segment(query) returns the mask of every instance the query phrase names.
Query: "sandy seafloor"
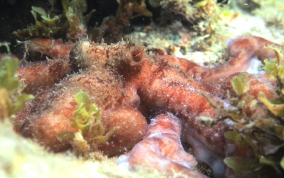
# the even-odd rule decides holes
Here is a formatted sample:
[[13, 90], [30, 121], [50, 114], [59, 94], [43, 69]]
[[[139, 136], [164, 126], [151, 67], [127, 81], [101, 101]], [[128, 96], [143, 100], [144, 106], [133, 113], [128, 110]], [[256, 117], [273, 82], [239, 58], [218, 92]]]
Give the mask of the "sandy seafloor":
[[[125, 38], [130, 38], [134, 41], [140, 44], [147, 45], [147, 48], [159, 48], [165, 50], [171, 49], [170, 54], [186, 58], [202, 65], [211, 66], [215, 66], [226, 61], [225, 49], [230, 39], [243, 35], [253, 35], [260, 36], [280, 44], [284, 44], [284, 4], [282, 0], [274, 1], [266, 1], [264, 0], [259, 2], [264, 5], [250, 13], [241, 11], [241, 8], [231, 7], [231, 16], [225, 17], [219, 19], [215, 32], [211, 37], [205, 34], [201, 35], [196, 35], [196, 31], [192, 31], [182, 26], [180, 22], [176, 22], [170, 27], [160, 27], [154, 24], [147, 27], [143, 26], [138, 26], [134, 27], [135, 30], [131, 33], [126, 35]], [[14, 132], [10, 123], [6, 121], [0, 123], [0, 178], [31, 178], [54, 177], [66, 177], [70, 178], [75, 177], [134, 177], [163, 177], [158, 174], [145, 175], [144, 173], [132, 173], [118, 167], [113, 159], [101, 161], [85, 161], [76, 158], [67, 153], [61, 154], [55, 154], [51, 153], [32, 141], [21, 137]], [[214, 43], [210, 45], [206, 45], [202, 50], [195, 50], [193, 46], [199, 46], [204, 39], [212, 38]], [[235, 13], [234, 19], [231, 17]], [[199, 28], [202, 29], [202, 23]]]

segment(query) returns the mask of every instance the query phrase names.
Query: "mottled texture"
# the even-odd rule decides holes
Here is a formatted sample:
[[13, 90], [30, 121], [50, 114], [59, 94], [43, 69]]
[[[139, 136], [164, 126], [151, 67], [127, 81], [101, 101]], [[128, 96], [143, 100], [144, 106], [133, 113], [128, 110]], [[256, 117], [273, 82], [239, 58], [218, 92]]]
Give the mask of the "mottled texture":
[[22, 83], [26, 85], [24, 92], [27, 93], [36, 94], [36, 92], [47, 89], [51, 87], [56, 83], [57, 83], [68, 74], [72, 73], [71, 72], [71, 68], [70, 68], [67, 60], [57, 59], [53, 60], [51, 60], [44, 62], [38, 62], [29, 64], [29, 63], [24, 66], [21, 66], [18, 71], [17, 74]]
[[[212, 69], [208, 69], [186, 61], [182, 59], [161, 56], [152, 58], [145, 53], [142, 46], [130, 43], [122, 43], [111, 46], [100, 45], [95, 43], [83, 42], [77, 43], [76, 47], [71, 53], [73, 57], [74, 63], [80, 66], [87, 66], [91, 64], [109, 67], [114, 69], [123, 76], [127, 86], [134, 88], [141, 99], [141, 104], [149, 111], [167, 111], [173, 113], [181, 119], [184, 126], [183, 134], [193, 146], [198, 159], [205, 162], [211, 166], [215, 176], [223, 176], [224, 172], [224, 166], [223, 159], [227, 148], [224, 136], [224, 132], [228, 130], [229, 126], [226, 122], [222, 122], [212, 127], [204, 127], [200, 125], [198, 118], [201, 116], [209, 116], [213, 118], [218, 118], [213, 108], [199, 92], [201, 89], [210, 96], [214, 102], [229, 104], [215, 96], [221, 95], [224, 99], [226, 90], [219, 90], [223, 88], [228, 88], [230, 79], [235, 75], [248, 69], [248, 65], [254, 56], [265, 57], [276, 57], [275, 52], [271, 50], [259, 56], [261, 50], [265, 50], [266, 44], [274, 44], [258, 37], [242, 37], [231, 42], [229, 46], [230, 61], [222, 66]], [[273, 86], [265, 77], [260, 79], [250, 74], [252, 88], [249, 92], [256, 96], [259, 91], [263, 91], [273, 97]], [[184, 70], [186, 65], [191, 65], [195, 68], [193, 74]], [[238, 61], [243, 64], [239, 65]], [[232, 71], [229, 67], [233, 67]], [[218, 94], [214, 94], [215, 90]]]
[[[43, 145], [48, 147], [57, 152], [70, 148], [69, 140], [61, 142], [58, 141], [57, 136], [64, 131], [76, 131], [71, 125], [70, 118], [72, 118], [77, 107], [77, 104], [74, 99], [75, 94], [80, 91], [87, 92], [91, 97], [92, 102], [99, 106], [103, 114], [103, 124], [106, 128], [106, 133], [117, 126], [118, 128], [111, 137], [111, 139], [106, 143], [100, 146], [102, 151], [109, 155], [114, 155], [125, 151], [134, 146], [144, 135], [146, 128], [146, 120], [140, 113], [140, 112], [134, 109], [139, 103], [139, 97], [123, 88], [123, 84], [120, 76], [115, 75], [102, 68], [91, 67], [92, 70], [83, 72], [79, 74], [71, 75], [67, 77], [57, 85], [50, 89], [41, 92], [37, 94], [34, 100], [27, 104], [23, 112], [18, 115], [15, 122], [24, 122], [19, 132], [27, 137], [32, 137]], [[132, 125], [134, 130], [128, 129]], [[135, 130], [136, 134], [132, 134]]]
[[58, 40], [52, 39], [46, 39], [36, 38], [27, 43], [28, 51], [31, 52], [38, 52], [46, 55], [53, 58], [65, 59], [69, 59], [69, 54], [74, 45], [74, 43], [63, 43], [62, 39], [56, 39]]
[[[69, 119], [75, 111], [76, 105], [72, 96], [79, 91], [86, 91], [91, 97], [92, 101], [99, 106], [104, 114], [103, 122], [105, 126], [117, 126], [121, 127], [120, 133], [114, 134], [120, 142], [109, 141], [112, 145], [107, 148], [99, 147], [109, 155], [116, 154], [135, 145], [144, 134], [146, 125], [143, 117], [137, 108], [141, 109], [145, 115], [154, 111], [171, 112], [182, 121], [182, 136], [193, 146], [195, 155], [198, 160], [205, 162], [211, 166], [215, 176], [224, 176], [224, 166], [223, 159], [228, 148], [227, 141], [224, 137], [224, 132], [231, 128], [227, 120], [212, 127], [203, 127], [199, 122], [199, 117], [208, 116], [217, 119], [218, 115], [207, 99], [200, 94], [200, 90], [204, 91], [214, 103], [223, 103], [225, 107], [229, 107], [226, 101], [226, 89], [230, 89], [230, 79], [235, 75], [247, 70], [254, 57], [275, 57], [275, 51], [265, 48], [266, 44], [274, 44], [258, 37], [240, 37], [229, 44], [228, 52], [230, 60], [222, 66], [211, 69], [199, 66], [183, 59], [163, 55], [152, 57], [147, 54], [142, 46], [129, 42], [123, 42], [113, 45], [99, 44], [87, 41], [78, 41], [70, 53], [70, 64], [72, 69], [79, 72], [67, 77], [58, 85], [49, 90], [38, 94], [34, 100], [30, 103], [17, 119], [24, 122], [21, 129], [22, 134], [35, 138], [40, 142], [56, 151], [64, 150], [68, 147], [68, 143], [59, 143], [55, 137], [60, 131], [71, 130]], [[255, 97], [260, 90], [273, 97], [273, 85], [264, 77], [250, 75], [252, 89], [250, 91]], [[125, 107], [139, 116], [134, 119], [127, 114], [125, 109], [120, 115], [120, 109]], [[132, 134], [122, 131], [135, 129], [139, 133], [134, 139]], [[130, 145], [123, 140], [132, 140]], [[109, 153], [107, 149], [114, 151]]]
[[198, 177], [207, 177], [193, 170], [193, 169], [197, 164], [197, 162], [193, 156], [185, 152], [181, 144], [180, 138], [181, 130], [181, 124], [179, 119], [173, 115], [169, 113], [165, 114], [161, 114], [157, 116], [152, 119], [145, 136], [142, 141], [135, 145], [131, 152], [128, 156], [120, 156], [117, 161], [122, 166], [127, 168], [131, 170], [135, 169], [139, 169], [139, 167], [143, 166], [147, 168], [153, 168], [162, 172], [169, 176], [176, 176], [197, 178]]

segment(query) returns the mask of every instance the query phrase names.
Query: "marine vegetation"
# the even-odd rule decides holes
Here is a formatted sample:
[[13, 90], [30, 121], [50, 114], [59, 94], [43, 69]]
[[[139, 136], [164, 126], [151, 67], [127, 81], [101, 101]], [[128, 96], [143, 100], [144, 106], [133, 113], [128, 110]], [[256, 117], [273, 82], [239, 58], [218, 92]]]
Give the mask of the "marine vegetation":
[[[221, 34], [219, 20], [225, 16], [231, 21], [239, 15], [222, 7], [215, 0], [117, 0], [117, 9], [114, 13], [106, 15], [93, 26], [89, 25], [90, 19], [95, 11], [87, 8], [86, 0], [49, 0], [51, 7], [46, 8], [33, 6], [31, 13], [36, 23], [26, 29], [13, 32], [24, 41], [26, 56], [38, 52], [47, 59], [39, 62], [37, 58], [20, 65], [9, 55], [2, 57], [0, 64], [0, 95], [6, 96], [0, 99], [1, 118], [14, 118], [15, 130], [24, 137], [32, 139], [53, 153], [74, 151], [77, 156], [88, 156], [98, 151], [110, 157], [125, 154], [131, 150], [127, 158], [118, 163], [131, 171], [137, 171], [136, 166], [149, 167], [169, 176], [179, 174], [195, 177], [203, 177], [210, 176], [219, 177], [248, 176], [252, 175], [282, 177], [284, 167], [284, 128], [283, 124], [284, 108], [284, 73], [283, 60], [280, 55], [282, 46], [260, 37], [252, 35], [239, 36], [228, 43], [227, 52], [224, 56], [228, 61], [222, 65], [211, 69], [180, 57], [168, 55], [161, 49], [145, 49], [146, 44], [127, 40], [120, 41], [126, 30], [132, 30], [134, 19], [150, 19], [152, 23], [174, 27], [168, 36], [182, 38], [192, 51], [199, 50], [203, 51], [216, 42], [225, 41], [231, 33]], [[266, 57], [264, 69], [267, 75], [242, 73], [252, 68], [256, 56], [261, 61]], [[197, 163], [207, 164], [211, 171], [204, 173], [197, 172], [196, 167]], [[156, 27], [149, 27], [134, 27], [142, 29], [141, 33], [146, 37]], [[184, 150], [181, 139], [192, 146], [193, 151], [189, 153]], [[35, 94], [34, 98], [30, 95], [21, 93], [22, 91]], [[185, 31], [178, 31], [180, 26]], [[171, 23], [176, 20], [180, 22]]]
[[[214, 107], [198, 92], [202, 90], [214, 97], [213, 101], [219, 103], [228, 103], [225, 99], [231, 78], [238, 72], [247, 71], [254, 56], [262, 58], [268, 56], [272, 57], [276, 55], [272, 48], [266, 48], [267, 45], [281, 46], [262, 38], [254, 36], [246, 36], [233, 39], [227, 48], [231, 59], [225, 64], [216, 68], [209, 68], [196, 64], [185, 59], [167, 55], [148, 55], [143, 46], [128, 41], [110, 45], [103, 43], [96, 43], [85, 40], [78, 41], [72, 49], [58, 50], [70, 44], [58, 44], [56, 48], [51, 48], [49, 52], [51, 59], [60, 56], [70, 59], [70, 65], [74, 73], [65, 77], [57, 84], [47, 89], [39, 92], [36, 96], [17, 117], [23, 123], [19, 132], [24, 136], [32, 138], [44, 146], [55, 152], [65, 151], [73, 147], [66, 140], [58, 141], [58, 135], [66, 130], [75, 133], [79, 130], [74, 128], [74, 122], [69, 119], [74, 117], [78, 111], [78, 101], [74, 100], [74, 94], [83, 91], [88, 93], [92, 102], [102, 109], [102, 120], [107, 133], [117, 126], [118, 127], [105, 143], [99, 144], [99, 150], [108, 156], [118, 155], [130, 149], [140, 141], [145, 134], [147, 123], [142, 113], [147, 117], [151, 117], [151, 112], [161, 112], [165, 111], [173, 114], [180, 119], [184, 126], [182, 132], [194, 149], [194, 155], [197, 160], [206, 162], [212, 169], [215, 176], [222, 176], [226, 173], [223, 161], [229, 151], [226, 146], [231, 146], [223, 135], [230, 127], [226, 121], [211, 127], [204, 127], [198, 123], [198, 117], [203, 116], [210, 116], [217, 120], [222, 113], [216, 113]], [[247, 91], [256, 95], [260, 91], [264, 92], [267, 96], [271, 96], [271, 90], [273, 86], [269, 80], [259, 75], [250, 74], [251, 88]], [[172, 150], [180, 146], [176, 140], [176, 144], [169, 148], [169, 152], [183, 151], [183, 149]], [[150, 160], [153, 165], [157, 160], [152, 156], [144, 156], [142, 160]], [[186, 171], [193, 168], [184, 167], [182, 162], [176, 167]], [[32, 79], [36, 82], [39, 75], [37, 71], [34, 76], [25, 76]], [[153, 144], [163, 148], [163, 140], [158, 142], [154, 140]], [[168, 157], [159, 157], [162, 163], [169, 162]], [[84, 138], [87, 142], [94, 136], [86, 134]], [[46, 44], [47, 39], [42, 40], [36, 39], [38, 43]], [[153, 152], [145, 148], [154, 155], [160, 155], [157, 151]], [[31, 71], [25, 65], [21, 70]], [[130, 160], [128, 169], [134, 166]], [[40, 71], [41, 75], [50, 78]], [[174, 135], [179, 135], [176, 129]], [[178, 161], [184, 158], [178, 156]], [[237, 152], [243, 150], [236, 148]], [[86, 108], [87, 112], [93, 112]], [[43, 67], [48, 64], [42, 63]], [[167, 170], [172, 171], [170, 166]], [[231, 172], [228, 176], [235, 174]], [[84, 119], [84, 123], [89, 122]], [[143, 146], [152, 146], [147, 144]]]
[[172, 20], [175, 18], [168, 18], [169, 15], [173, 15], [179, 19], [179, 20], [183, 20], [188, 22], [192, 24], [192, 25], [203, 19], [203, 20], [213, 15], [211, 14], [216, 10], [217, 6], [216, 1], [214, 0], [149, 0], [149, 4], [154, 8], [161, 8], [161, 22], [164, 23], [170, 20]]
[[[0, 110], [0, 120], [9, 119], [13, 119], [17, 113], [23, 109], [26, 101], [32, 99], [33, 99], [33, 95], [27, 94], [23, 94], [22, 91], [24, 88], [20, 81], [16, 76], [16, 73], [18, 69], [18, 62], [19, 64], [18, 58], [12, 55], [8, 54], [0, 56]], [[9, 52], [9, 49], [6, 43], [3, 43], [7, 48]]]
[[151, 17], [152, 13], [146, 9], [145, 0], [134, 0], [130, 1], [122, 0], [118, 1], [118, 6], [117, 11], [115, 16], [110, 15], [104, 18], [103, 22], [100, 24], [96, 23], [94, 27], [89, 26], [89, 21], [95, 11], [95, 8], [86, 14], [87, 10], [87, 5], [86, 0], [61, 0], [61, 4], [63, 8], [61, 13], [58, 13], [59, 10], [53, 9], [54, 1], [49, 1], [53, 8], [46, 10], [41, 7], [34, 7], [33, 5], [31, 12], [35, 20], [35, 25], [30, 26], [25, 29], [15, 31], [14, 34], [19, 37], [23, 39], [28, 39], [40, 37], [52, 38], [56, 38], [63, 37], [69, 39], [67, 40], [75, 41], [79, 39], [88, 37], [93, 40], [99, 42], [104, 38], [106, 41], [115, 42], [119, 41], [121, 39], [122, 31], [123, 27], [130, 25], [130, 20], [142, 16], [147, 17]]
[[[57, 138], [61, 141], [68, 139], [73, 139], [72, 144], [74, 151], [80, 154], [84, 154], [96, 151], [98, 151], [98, 146], [102, 143], [106, 142], [111, 135], [112, 135], [116, 128], [114, 128], [105, 135], [105, 130], [102, 124], [102, 117], [100, 109], [96, 105], [92, 103], [88, 94], [84, 92], [78, 92], [74, 97], [75, 101], [79, 104], [74, 114], [74, 117], [70, 119], [72, 123], [72, 127], [79, 131], [75, 133], [70, 131], [66, 131], [59, 134]], [[92, 138], [87, 141], [83, 137], [89, 132]], [[92, 145], [92, 150], [90, 149], [90, 145]]]
[[251, 174], [256, 174], [260, 177], [282, 177], [284, 174], [284, 99], [284, 84], [284, 58], [281, 58], [280, 53], [277, 49], [273, 48], [278, 57], [271, 61], [266, 59], [264, 62], [265, 64], [263, 68], [271, 81], [276, 83], [275, 93], [277, 93], [276, 97], [272, 99], [267, 98], [265, 94], [261, 91], [258, 95], [257, 98], [247, 92], [250, 87], [250, 81], [247, 73], [242, 73], [238, 76], [234, 77], [231, 82], [232, 88], [238, 96], [232, 96], [228, 92], [228, 98], [232, 107], [227, 108], [222, 105], [218, 105], [211, 101], [210, 102], [215, 108], [217, 113], [221, 114], [220, 120], [211, 120], [211, 122], [207, 120], [207, 124], [215, 124], [224, 119], [229, 118], [233, 121], [232, 125], [233, 129], [224, 133], [224, 136], [236, 144], [236, 146], [244, 150], [250, 150], [250, 156], [247, 157], [237, 152], [235, 156], [226, 157], [224, 160], [225, 164], [234, 170], [238, 175], [243, 176]]
[[117, 0], [118, 6], [115, 15], [111, 15], [104, 18], [102, 23], [90, 29], [89, 38], [96, 42], [101, 42], [102, 40], [109, 43], [114, 42], [118, 42], [122, 37], [124, 28], [130, 26], [130, 21], [138, 17], [143, 17], [147, 18], [152, 17], [152, 13], [146, 8], [146, 5], [145, 0]]
[[[86, 13], [87, 7], [85, 0], [73, 0], [69, 2], [69, 0], [61, 0], [63, 10], [62, 14], [57, 14], [55, 10], [51, 9], [52, 10], [47, 11], [40, 7], [34, 7], [33, 5], [31, 12], [35, 20], [35, 25], [29, 26], [25, 29], [15, 31], [14, 34], [19, 37], [23, 39], [27, 39], [40, 37], [53, 38], [58, 38], [67, 35], [67, 38], [71, 40], [78, 40], [78, 39], [86, 36], [86, 25], [88, 21], [88, 18], [83, 17], [83, 13]], [[89, 13], [92, 14], [93, 10]]]

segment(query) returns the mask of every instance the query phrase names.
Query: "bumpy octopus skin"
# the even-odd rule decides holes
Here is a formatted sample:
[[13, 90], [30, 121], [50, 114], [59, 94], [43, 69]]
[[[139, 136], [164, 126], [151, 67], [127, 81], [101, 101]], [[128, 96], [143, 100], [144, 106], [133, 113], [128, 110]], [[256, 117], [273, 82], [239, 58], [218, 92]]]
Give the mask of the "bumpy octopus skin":
[[[136, 96], [124, 89], [119, 76], [113, 75], [104, 69], [90, 68], [90, 71], [85, 71], [75, 75], [71, 75], [67, 77], [57, 85], [50, 89], [41, 92], [36, 95], [35, 99], [26, 105], [26, 107], [22, 113], [17, 116], [16, 122], [20, 122], [22, 119], [23, 124], [20, 130], [21, 134], [27, 137], [31, 137], [38, 141], [38, 142], [56, 152], [65, 150], [70, 148], [70, 143], [67, 141], [60, 142], [57, 138], [59, 134], [65, 131], [76, 131], [71, 125], [70, 118], [72, 118], [76, 109], [77, 105], [74, 99], [75, 94], [80, 91], [87, 92], [91, 97], [92, 102], [97, 104], [103, 112], [103, 124], [107, 132], [117, 126], [116, 130], [109, 140], [104, 144], [100, 145], [100, 149], [106, 154], [113, 155], [123, 152], [130, 148], [142, 138], [146, 130], [147, 123], [143, 115], [135, 109], [134, 109], [139, 102]], [[92, 138], [91, 136], [87, 136], [87, 140]], [[131, 128], [125, 129], [131, 124]]]
[[228, 45], [227, 52], [229, 57], [229, 61], [223, 65], [215, 68], [209, 68], [201, 66], [195, 63], [189, 61], [185, 59], [166, 55], [156, 56], [154, 57], [158, 60], [162, 60], [169, 63], [169, 64], [178, 68], [189, 76], [191, 76], [197, 80], [207, 83], [217, 82], [224, 79], [229, 76], [235, 73], [244, 72], [251, 68], [255, 65], [254, 61], [263, 61], [264, 59], [271, 58], [275, 57], [275, 50], [266, 47], [273, 46], [280, 47], [280, 45], [274, 43], [264, 39], [260, 37], [252, 36], [248, 36], [246, 37], [241, 37], [231, 40]]
[[[116, 69], [123, 76], [128, 87], [135, 88], [141, 100], [141, 104], [145, 106], [147, 110], [162, 111], [167, 111], [173, 113], [183, 121], [183, 136], [189, 135], [193, 138], [195, 138], [204, 145], [205, 148], [211, 150], [212, 154], [208, 155], [203, 161], [207, 161], [211, 159], [212, 155], [219, 159], [223, 158], [225, 140], [222, 133], [228, 128], [224, 123], [221, 123], [216, 126], [211, 128], [207, 127], [202, 127], [197, 119], [198, 117], [203, 115], [215, 118], [216, 116], [213, 108], [199, 92], [199, 90], [207, 91], [207, 88], [201, 83], [196, 81], [162, 61], [156, 61], [149, 57], [143, 52], [143, 47], [130, 44], [122, 44], [119, 46], [107, 47], [102, 47], [102, 45], [86, 42], [77, 43], [75, 50], [77, 55], [71, 53], [76, 62], [80, 66], [87, 66], [91, 64], [98, 65], [103, 64], [114, 64]], [[213, 98], [217, 102], [224, 102], [217, 98]]]
[[[22, 120], [24, 124], [21, 129], [21, 133], [28, 136], [36, 138], [41, 143], [50, 147], [56, 151], [63, 150], [69, 147], [67, 142], [62, 148], [54, 136], [60, 132], [53, 133], [54, 127], [61, 131], [72, 130], [68, 121], [74, 112], [76, 105], [71, 97], [77, 92], [81, 90], [88, 92], [92, 97], [94, 93], [93, 101], [106, 113], [125, 107], [138, 112], [136, 109], [140, 104], [147, 112], [160, 111], [165, 111], [170, 112], [182, 120], [182, 136], [194, 147], [195, 155], [199, 160], [206, 162], [212, 167], [215, 176], [222, 176], [224, 172], [224, 165], [222, 160], [225, 156], [227, 142], [223, 136], [225, 131], [228, 130], [230, 125], [226, 122], [221, 122], [217, 125], [213, 127], [204, 127], [199, 124], [198, 117], [203, 116], [218, 117], [213, 108], [199, 92], [201, 90], [208, 93], [214, 102], [218, 102], [226, 104], [226, 102], [218, 97], [224, 98], [224, 92], [220, 92], [220, 89], [228, 88], [228, 82], [230, 77], [247, 69], [247, 65], [254, 56], [263, 57], [275, 57], [273, 51], [264, 49], [265, 45], [272, 43], [258, 37], [242, 37], [233, 41], [229, 45], [229, 49], [230, 61], [226, 64], [215, 69], [208, 69], [182, 59], [168, 56], [157, 56], [153, 58], [147, 55], [144, 51], [143, 47], [129, 42], [122, 42], [115, 45], [98, 44], [86, 41], [81, 41], [77, 43], [70, 53], [70, 62], [72, 70], [81, 70], [83, 71], [66, 78], [58, 85], [52, 89], [38, 94], [34, 100], [28, 104], [23, 112], [19, 114], [17, 120]], [[274, 86], [263, 78], [266, 82], [265, 87], [257, 77], [251, 75], [251, 86], [253, 86], [250, 92], [256, 96], [259, 91], [263, 91], [272, 98], [271, 90]], [[145, 126], [142, 123], [137, 132], [141, 132], [140, 136], [133, 140], [133, 145], [139, 141], [145, 132]], [[106, 94], [102, 94], [108, 86], [101, 83], [112, 83], [119, 89], [110, 89]], [[55, 103], [65, 99], [64, 95], [68, 95], [67, 104], [63, 101], [54, 107]], [[52, 116], [56, 116], [56, 124], [45, 124], [50, 122]], [[132, 127], [132, 123], [139, 122], [135, 120], [126, 127], [122, 129], [126, 130]], [[94, 82], [87, 82], [93, 74], [95, 77]], [[212, 85], [212, 81], [216, 81], [216, 86]], [[218, 76], [212, 78], [213, 72]], [[79, 80], [87, 80], [80, 84]], [[57, 114], [64, 111], [66, 108], [66, 113]], [[114, 81], [107, 78], [116, 78]], [[107, 122], [106, 116], [102, 119]], [[118, 154], [121, 150], [113, 152]], [[242, 65], [237, 65], [239, 60]], [[124, 137], [129, 137], [128, 132]], [[48, 114], [51, 112], [50, 116], [43, 116]], [[47, 105], [42, 103], [48, 101]], [[106, 75], [106, 78], [99, 77]], [[59, 111], [52, 111], [57, 108]], [[233, 68], [228, 71], [228, 67]], [[122, 116], [121, 120], [126, 119]], [[71, 86], [71, 92], [68, 91]], [[61, 106], [67, 105], [65, 108]]]
[[63, 43], [62, 39], [55, 40], [45, 39], [39, 39], [37, 38], [30, 41], [28, 45], [27, 45], [29, 53], [33, 53], [37, 52], [43, 54], [44, 54], [53, 59], [54, 60], [40, 61], [42, 62], [24, 63], [20, 65], [17, 75], [22, 81], [26, 86], [24, 92], [32, 94], [36, 94], [39, 91], [44, 90], [51, 87], [56, 83], [57, 83], [67, 75], [71, 74], [72, 70], [69, 66], [69, 54], [74, 45], [73, 43], [69, 43], [65, 44]]
[[27, 84], [24, 90], [24, 92], [32, 94], [36, 94], [39, 91], [47, 89], [51, 87], [56, 83], [57, 83], [66, 76], [66, 75], [71, 74], [71, 69], [69, 66], [68, 61], [61, 59], [53, 59], [55, 60], [50, 60], [42, 62], [33, 62], [35, 63], [28, 64], [21, 66], [17, 72], [17, 75], [22, 82], [22, 83]]
[[54, 59], [64, 59], [68, 60], [69, 58], [69, 54], [74, 45], [74, 43], [63, 43], [63, 40], [61, 39], [54, 40], [48, 39], [34, 38], [36, 39], [31, 40], [27, 47], [29, 52], [38, 52], [46, 55], [53, 58]]
[[[216, 176], [222, 176], [224, 169], [223, 161], [222, 160], [225, 156], [226, 141], [223, 136], [228, 127], [226, 123], [221, 123], [211, 128], [200, 126], [198, 119], [201, 116], [209, 116], [213, 118], [217, 118], [212, 107], [202, 95], [198, 92], [201, 90], [211, 92], [213, 88], [199, 81], [194, 80], [177, 68], [173, 67], [162, 60], [155, 60], [151, 58], [143, 51], [143, 47], [129, 44], [121, 44], [120, 49], [116, 46], [106, 48], [101, 45], [86, 42], [82, 42], [77, 44], [72, 53], [74, 57], [76, 65], [82, 66], [106, 64], [114, 65], [116, 69], [124, 78], [127, 85], [135, 89], [141, 99], [141, 103], [149, 110], [162, 110], [174, 113], [177, 116], [182, 119], [184, 128], [183, 134], [192, 145], [200, 148], [195, 151], [197, 158], [208, 163], [213, 169]], [[270, 85], [263, 87], [261, 82], [256, 82], [254, 77], [253, 87], [251, 92], [256, 94], [260, 91], [270, 94], [274, 86]], [[241, 67], [231, 69], [235, 72], [242, 72]], [[225, 102], [217, 98], [213, 97], [214, 102]], [[239, 60], [240, 56], [236, 55], [230, 60]], [[228, 70], [226, 64], [222, 71]], [[226, 78], [226, 72], [223, 72], [223, 78]], [[248, 37], [250, 39], [258, 40], [258, 38]], [[240, 54], [241, 55], [244, 53], [242, 48]], [[259, 46], [255, 51], [261, 50]], [[248, 48], [249, 52], [254, 49]], [[221, 67], [216, 70], [221, 71]], [[239, 43], [236, 39], [235, 43]]]

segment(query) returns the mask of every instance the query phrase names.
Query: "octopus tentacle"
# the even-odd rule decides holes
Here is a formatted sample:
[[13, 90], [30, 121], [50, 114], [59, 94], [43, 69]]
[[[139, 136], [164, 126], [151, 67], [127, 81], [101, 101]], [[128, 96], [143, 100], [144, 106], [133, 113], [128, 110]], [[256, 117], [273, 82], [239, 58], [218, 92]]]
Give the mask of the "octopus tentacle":
[[35, 94], [39, 91], [47, 89], [72, 72], [69, 66], [69, 54], [74, 45], [73, 43], [63, 43], [62, 39], [52, 40], [54, 39], [43, 39], [37, 38], [30, 41], [27, 46], [29, 53], [39, 52], [48, 56], [54, 60], [49, 60], [42, 62], [38, 62], [26, 63], [20, 66], [17, 74], [18, 76], [26, 86], [24, 92], [28, 93]]
[[266, 58], [275, 58], [276, 54], [273, 49], [265, 48], [269, 45], [274, 46], [281, 46], [271, 42], [263, 38], [252, 36], [246, 37], [241, 37], [231, 41], [228, 46], [228, 51], [230, 60], [222, 66], [210, 69], [203, 72], [194, 76], [198, 79], [199, 78], [204, 82], [211, 82], [218, 81], [226, 76], [229, 76], [235, 73], [244, 72], [255, 65], [255, 60], [259, 59], [262, 60]]
[[125, 166], [130, 169], [136, 169], [142, 166], [147, 168], [153, 168], [163, 173], [165, 173], [169, 176], [173, 176], [178, 173], [186, 177], [207, 177], [193, 170], [193, 168], [198, 164], [193, 156], [185, 152], [180, 142], [181, 126], [179, 119], [170, 113], [161, 114], [152, 119], [145, 136], [143, 140], [136, 145], [128, 156], [119, 156], [118, 161], [121, 166]]
[[24, 66], [20, 66], [19, 70], [17, 71], [17, 75], [22, 82], [26, 85], [24, 92], [28, 93], [35, 94], [39, 91], [47, 89], [54, 85], [56, 83], [57, 83], [67, 75], [71, 73], [71, 69], [69, 66], [69, 62], [66, 60], [58, 59], [54, 59], [56, 60], [51, 60], [44, 62], [38, 62], [30, 63]]
[[63, 43], [63, 40], [61, 39], [46, 39], [36, 38], [32, 40], [31, 41], [28, 45], [28, 48], [29, 52], [39, 52], [48, 56], [51, 58], [56, 59], [69, 59], [69, 54], [74, 45], [74, 43]]
[[[28, 104], [24, 110], [16, 117], [15, 123], [19, 123], [23, 122], [22, 127], [18, 130], [22, 135], [36, 139], [38, 142], [56, 152], [65, 150], [71, 147], [70, 140], [59, 141], [56, 136], [66, 131], [76, 132], [77, 130], [72, 127], [71, 124], [70, 118], [72, 118], [76, 110], [77, 104], [74, 99], [75, 94], [80, 91], [87, 92], [91, 97], [92, 102], [96, 104], [102, 111], [103, 115], [102, 121], [103, 125], [106, 129], [106, 133], [116, 127], [117, 127], [110, 139], [99, 147], [100, 150], [109, 155], [114, 155], [125, 151], [131, 148], [140, 140], [141, 140], [146, 130], [147, 123], [143, 115], [134, 108], [139, 104], [140, 99], [135, 92], [129, 93], [127, 89], [123, 88], [123, 83], [120, 77], [111, 73], [107, 69], [97, 68], [90, 71], [88, 70], [79, 74], [74, 74], [67, 77], [57, 85], [50, 89], [39, 93], [36, 95], [34, 100]], [[87, 135], [86, 140], [91, 139], [93, 135]], [[128, 129], [131, 124], [132, 129]], [[91, 147], [91, 149], [96, 147]]]
[[218, 81], [236, 73], [244, 72], [251, 68], [257, 63], [254, 63], [258, 60], [262, 61], [267, 58], [271, 59], [276, 57], [276, 52], [272, 49], [266, 47], [270, 46], [281, 47], [281, 45], [271, 42], [263, 38], [254, 36], [248, 36], [246, 37], [240, 37], [233, 40], [228, 44], [228, 51], [229, 61], [223, 65], [215, 68], [210, 68], [199, 65], [185, 59], [172, 56], [164, 55], [160, 55], [153, 57], [157, 60], [160, 60], [166, 62], [175, 67], [179, 69], [190, 77], [192, 77], [203, 82], [208, 83], [218, 82]]
[[[208, 150], [222, 158], [224, 155], [224, 143], [225, 141], [223, 133], [227, 128], [225, 124], [220, 124], [211, 128], [207, 127], [205, 128], [199, 124], [198, 118], [201, 116], [209, 116], [213, 118], [217, 117], [214, 112], [214, 108], [208, 103], [207, 99], [200, 94], [199, 90], [203, 90], [206, 91], [207, 89], [203, 84], [190, 78], [186, 75], [162, 61], [156, 61], [146, 55], [142, 47], [137, 47], [136, 45], [120, 44], [121, 48], [120, 49], [124, 51], [123, 56], [117, 56], [117, 52], [115, 56], [106, 55], [100, 56], [96, 55], [96, 53], [87, 53], [87, 52], [96, 50], [94, 45], [85, 46], [83, 47], [77, 46], [78, 56], [83, 56], [79, 54], [84, 49], [84, 55], [90, 59], [97, 58], [103, 59], [104, 56], [108, 56], [108, 58], [104, 58], [105, 62], [103, 63], [113, 64], [112, 68], [118, 69], [119, 74], [123, 76], [126, 83], [136, 88], [138, 94], [141, 99], [141, 103], [149, 110], [161, 110], [171, 112], [178, 116], [183, 121], [185, 133], [190, 135], [200, 141], [206, 146]], [[139, 49], [143, 56], [141, 60], [134, 59], [137, 53], [137, 49]], [[111, 51], [112, 46], [107, 46], [104, 51]], [[212, 100], [216, 102], [224, 102], [216, 97]], [[111, 62], [114, 58], [116, 62]], [[94, 58], [90, 56], [95, 55]], [[116, 50], [117, 46], [114, 47]], [[217, 132], [218, 134], [213, 134]]]

